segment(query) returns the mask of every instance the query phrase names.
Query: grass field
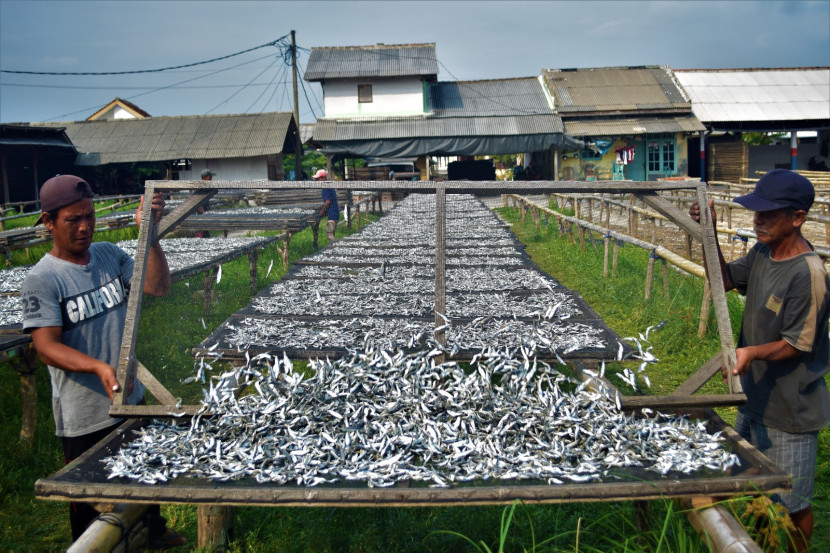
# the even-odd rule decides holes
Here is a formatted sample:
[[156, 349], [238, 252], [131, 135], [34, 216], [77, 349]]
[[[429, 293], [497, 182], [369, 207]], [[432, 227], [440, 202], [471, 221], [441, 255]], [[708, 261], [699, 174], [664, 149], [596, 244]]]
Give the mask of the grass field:
[[[233, 551], [348, 552], [461, 551], [659, 551], [686, 552], [707, 551], [673, 501], [650, 502], [648, 532], [641, 532], [634, 523], [636, 512], [633, 503], [566, 504], [547, 506], [452, 508], [373, 508], [351, 509], [309, 508], [236, 508]], [[665, 327], [650, 337], [654, 353], [661, 361], [649, 368], [653, 393], [668, 393], [719, 349], [714, 323], [702, 340], [696, 336], [702, 290], [700, 279], [670, 273], [671, 300], [666, 301], [659, 292], [643, 301], [643, 285], [648, 252], [629, 247], [621, 248], [617, 276], [602, 278], [602, 252], [589, 247], [586, 253], [559, 236], [552, 225], [537, 232], [531, 222], [513, 227], [538, 265], [569, 287], [578, 291], [620, 336], [630, 336], [666, 319]], [[0, 368], [4, 375], [0, 385], [0, 551], [58, 551], [70, 546], [66, 503], [35, 500], [33, 492], [34, 481], [56, 472], [62, 465], [59, 441], [54, 437], [48, 377], [42, 365], [38, 370], [38, 425], [35, 442], [28, 447], [17, 440], [20, 424], [20, 390], [15, 371], [8, 363]], [[247, 257], [223, 266], [223, 280], [215, 285], [212, 315], [202, 323], [202, 275], [174, 284], [170, 297], [146, 300], [142, 310], [137, 355], [172, 392], [187, 401], [197, 398], [199, 391], [180, 383], [193, 370], [190, 350], [229, 315], [250, 302]], [[824, 516], [830, 511], [830, 432], [821, 432], [815, 502], [817, 520], [814, 551], [830, 548], [830, 530]], [[196, 508], [191, 506], [169, 505], [162, 508], [170, 523], [195, 545], [197, 539]], [[263, 288], [284, 274], [273, 246], [259, 256], [258, 289]], [[291, 260], [313, 253], [308, 229], [292, 238]], [[741, 314], [740, 300], [730, 293], [729, 304], [735, 326]], [[703, 391], [710, 393], [725, 392], [725, 384], [711, 381]], [[114, 241], [130, 237], [131, 229], [112, 237], [99, 235]], [[720, 411], [727, 422], [735, 419], [733, 410]], [[741, 513], [748, 500], [738, 500], [733, 507]], [[508, 208], [503, 215], [516, 221], [516, 213]], [[268, 279], [264, 276], [272, 259], [275, 265]], [[181, 551], [196, 550], [189, 545]]]

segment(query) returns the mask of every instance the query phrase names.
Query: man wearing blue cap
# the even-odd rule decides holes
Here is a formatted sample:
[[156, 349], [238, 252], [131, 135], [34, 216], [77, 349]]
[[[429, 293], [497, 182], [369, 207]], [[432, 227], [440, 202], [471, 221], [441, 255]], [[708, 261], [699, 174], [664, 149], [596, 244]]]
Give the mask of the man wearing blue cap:
[[[799, 534], [791, 537], [790, 550], [807, 551], [813, 527], [811, 501], [815, 471], [818, 431], [830, 422], [830, 397], [825, 381], [830, 353], [828, 322], [830, 315], [830, 281], [821, 259], [802, 234], [802, 227], [816, 195], [809, 179], [791, 171], [777, 168], [760, 178], [753, 193], [738, 197], [734, 201], [755, 212], [753, 219], [757, 242], [745, 256], [728, 264], [717, 247], [726, 290], [735, 289], [747, 297], [736, 354], [737, 362], [730, 372], [739, 376], [748, 401], [740, 407], [735, 427], [737, 431], [780, 467], [792, 475], [792, 492], [772, 497], [787, 508]], [[700, 208], [695, 202], [690, 209], [691, 218], [699, 222]], [[710, 199], [709, 206], [715, 222], [714, 202]]]

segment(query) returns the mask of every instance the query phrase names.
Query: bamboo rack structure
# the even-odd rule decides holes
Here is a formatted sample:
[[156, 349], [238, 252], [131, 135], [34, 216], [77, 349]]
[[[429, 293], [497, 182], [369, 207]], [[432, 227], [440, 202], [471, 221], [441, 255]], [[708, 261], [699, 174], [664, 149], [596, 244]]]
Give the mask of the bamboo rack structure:
[[[208, 506], [431, 506], [509, 504], [517, 499], [532, 503], [591, 502], [761, 493], [791, 489], [790, 479], [725, 424], [709, 407], [713, 405], [736, 404], [745, 399], [735, 378], [730, 383], [730, 392], [719, 397], [693, 395], [721, 366], [734, 360], [735, 351], [723, 287], [714, 283], [712, 290], [723, 353], [702, 367], [670, 396], [634, 398], [624, 406], [632, 410], [646, 405], [678, 410], [705, 419], [711, 431], [722, 431], [732, 448], [746, 463], [739, 473], [695, 475], [688, 478], [644, 479], [642, 474], [622, 474], [620, 479], [591, 484], [570, 484], [553, 486], [542, 483], [491, 482], [448, 488], [432, 488], [407, 482], [391, 488], [370, 488], [364, 484], [347, 484], [309, 488], [296, 486], [188, 481], [149, 486], [106, 478], [97, 467], [101, 458], [113, 453], [150, 417], [158, 416], [161, 408], [169, 415], [193, 415], [200, 406], [177, 406], [173, 395], [134, 357], [142, 302], [140, 294], [130, 295], [117, 375], [119, 382], [139, 376], [161, 406], [127, 406], [121, 393], [116, 393], [110, 413], [114, 416], [134, 417], [72, 464], [52, 476], [36, 482], [36, 497], [57, 500], [114, 501], [132, 503], [181, 503]], [[435, 192], [436, 196], [436, 260], [445, 258], [446, 215], [442, 200], [447, 193], [499, 194], [578, 193], [596, 192], [633, 195], [703, 244], [706, 264], [713, 269], [718, 268], [715, 233], [709, 220], [699, 224], [659, 193], [690, 189], [704, 206], [707, 199], [706, 183], [607, 181], [531, 181], [523, 183], [447, 181], [443, 182], [351, 181], [347, 182], [303, 182], [303, 188]], [[147, 252], [152, 240], [166, 235], [222, 188], [280, 190], [293, 186], [285, 182], [175, 181], [147, 181], [132, 287], [142, 289], [146, 274]], [[168, 192], [191, 191], [184, 201], [154, 224], [149, 206], [155, 191]], [[441, 264], [435, 268], [435, 310], [446, 303], [446, 289]], [[436, 329], [444, 322], [435, 320]]]

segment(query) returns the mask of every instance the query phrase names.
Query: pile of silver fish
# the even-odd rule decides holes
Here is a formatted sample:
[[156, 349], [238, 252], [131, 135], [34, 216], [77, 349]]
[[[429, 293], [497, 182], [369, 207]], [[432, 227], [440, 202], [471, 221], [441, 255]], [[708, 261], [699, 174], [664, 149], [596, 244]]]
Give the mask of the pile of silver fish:
[[[331, 351], [356, 348], [390, 350], [421, 347], [433, 336], [435, 325], [433, 320], [377, 317], [355, 317], [318, 319], [313, 321], [288, 319], [276, 316], [267, 318], [259, 317], [246, 317], [223, 322], [225, 333], [222, 338], [224, 346], [244, 351], [252, 348], [274, 350], [286, 349]], [[556, 320], [522, 321], [481, 316], [469, 321], [455, 322], [445, 328], [447, 344], [453, 356], [460, 351], [476, 351], [489, 346], [502, 348], [534, 344], [537, 349], [550, 355], [566, 355], [576, 351], [591, 349], [603, 350], [607, 344], [603, 329], [596, 325], [575, 321], [564, 322]]]
[[188, 421], [154, 422], [103, 462], [110, 478], [126, 478], [150, 485], [181, 477], [226, 481], [250, 478], [257, 482], [311, 486], [346, 481], [366, 482], [369, 486], [386, 487], [404, 481], [418, 481], [441, 487], [474, 481], [530, 480], [555, 484], [609, 480], [625, 473], [625, 467], [638, 467], [661, 475], [726, 470], [740, 460], [727, 449], [720, 434], [708, 434], [703, 422], [646, 411], [639, 417], [622, 413], [613, 392], [603, 388], [600, 380], [577, 383], [534, 357], [531, 350], [483, 350], [466, 370], [454, 362], [436, 363], [439, 348], [412, 353], [371, 350], [355, 352], [335, 361], [315, 360], [310, 363], [311, 376], [296, 371], [288, 358], [262, 354], [250, 359], [244, 367], [213, 376], [211, 363], [198, 359], [196, 375], [188, 380], [206, 382], [201, 412]]
[[[361, 348], [393, 350], [421, 346], [434, 335], [435, 196], [413, 193], [375, 222], [303, 260], [308, 264], [293, 268], [286, 277], [255, 298], [251, 306], [222, 324], [221, 350], [295, 350], [327, 352]], [[488, 346], [504, 348], [525, 344], [560, 355], [588, 351], [611, 358], [616, 347], [608, 345], [610, 334], [594, 313], [583, 313], [579, 296], [536, 268], [511, 233], [477, 198], [469, 195], [447, 196], [446, 283], [446, 340], [451, 352], [474, 352]]]
[[[203, 238], [166, 238], [161, 241], [162, 247], [165, 253], [171, 273], [182, 271], [223, 258], [241, 250], [253, 248], [268, 243], [269, 239], [262, 237], [231, 236], [227, 237]], [[138, 240], [125, 240], [117, 243], [118, 246], [134, 257]]]

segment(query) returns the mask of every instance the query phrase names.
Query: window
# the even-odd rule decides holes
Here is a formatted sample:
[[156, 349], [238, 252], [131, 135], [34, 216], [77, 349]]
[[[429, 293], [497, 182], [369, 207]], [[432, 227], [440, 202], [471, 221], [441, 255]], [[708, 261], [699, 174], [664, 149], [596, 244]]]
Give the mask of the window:
[[[580, 159], [585, 160], [599, 160], [603, 158], [603, 154], [596, 145], [594, 139], [588, 137], [584, 137], [583, 139], [586, 145], [586, 146], [581, 149], [580, 154]], [[593, 147], [587, 145], [592, 143]]]
[[372, 84], [363, 84], [358, 86], [358, 103], [370, 103], [373, 101], [372, 96]]
[[662, 140], [653, 140], [648, 142], [647, 156], [648, 170], [649, 173], [655, 173], [672, 174], [676, 172], [675, 153], [675, 145], [674, 140], [660, 139]]

